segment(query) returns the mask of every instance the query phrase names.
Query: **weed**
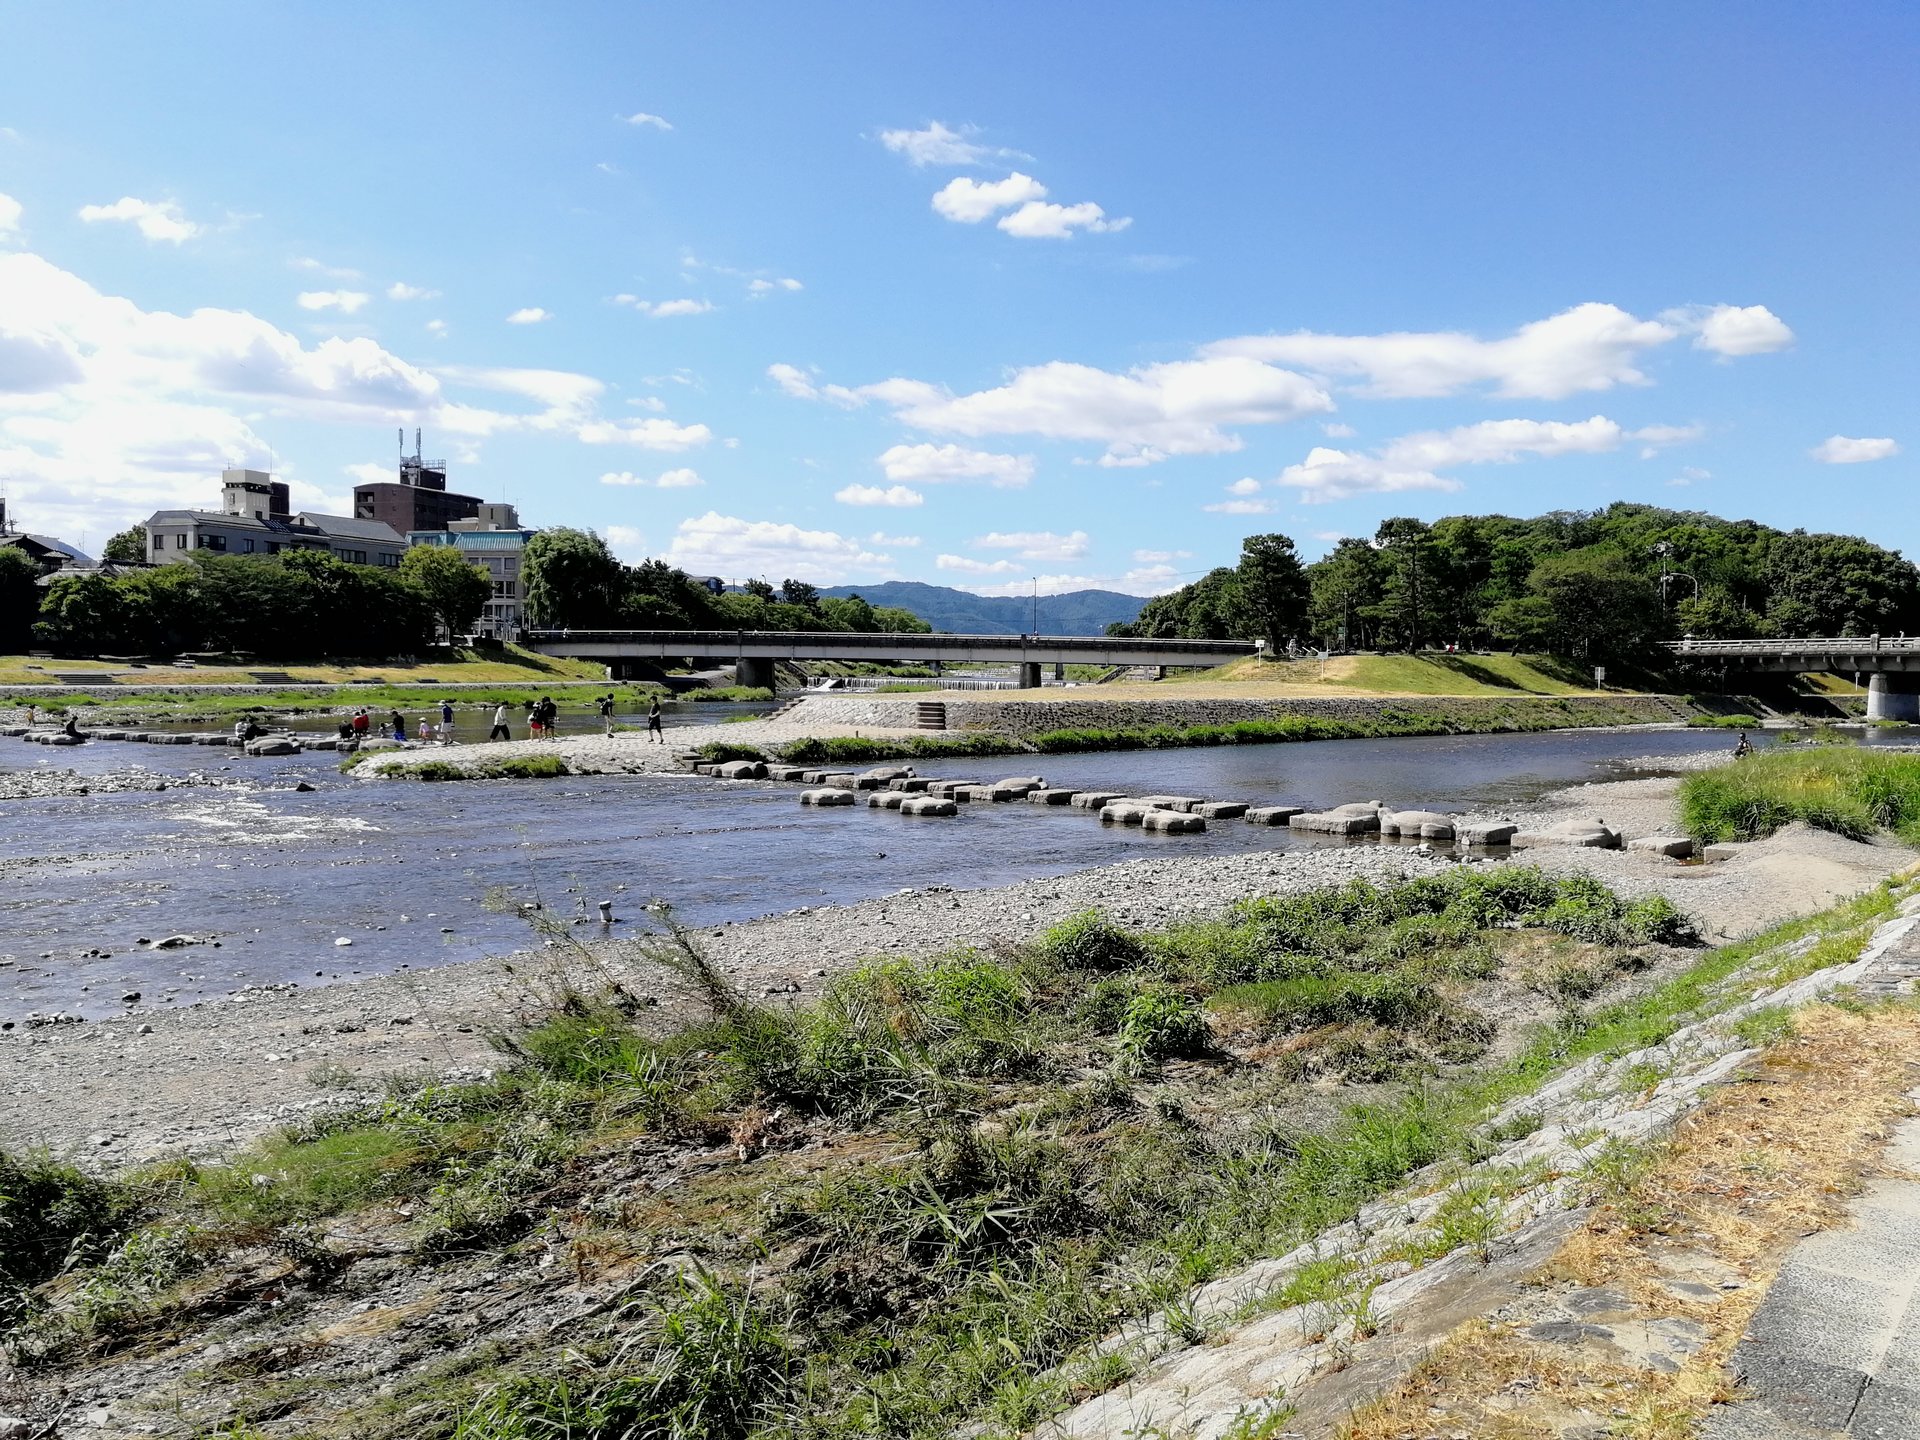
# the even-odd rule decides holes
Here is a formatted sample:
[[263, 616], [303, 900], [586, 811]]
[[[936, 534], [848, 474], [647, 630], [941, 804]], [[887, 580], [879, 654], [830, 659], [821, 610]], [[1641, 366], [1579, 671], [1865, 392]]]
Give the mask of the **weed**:
[[1111, 971], [1134, 968], [1145, 958], [1146, 948], [1138, 937], [1114, 924], [1096, 909], [1077, 914], [1045, 931], [1036, 942], [1039, 949], [1053, 963], [1065, 969], [1095, 971]]
[[1150, 985], [1130, 999], [1118, 1031], [1121, 1053], [1147, 1066], [1167, 1058], [1202, 1055], [1210, 1048], [1211, 1038], [1203, 1011], [1190, 996], [1164, 985]]
[[1678, 802], [1683, 826], [1701, 842], [1760, 838], [1795, 820], [1859, 840], [1871, 839], [1879, 830], [1889, 830], [1911, 843], [1920, 841], [1920, 756], [1871, 748], [1822, 747], [1798, 753], [1777, 749], [1685, 778]]
[[1793, 1037], [1796, 1033], [1796, 1021], [1791, 1010], [1784, 1006], [1769, 1006], [1754, 1011], [1742, 1017], [1732, 1025], [1731, 1030], [1744, 1047], [1763, 1049]]

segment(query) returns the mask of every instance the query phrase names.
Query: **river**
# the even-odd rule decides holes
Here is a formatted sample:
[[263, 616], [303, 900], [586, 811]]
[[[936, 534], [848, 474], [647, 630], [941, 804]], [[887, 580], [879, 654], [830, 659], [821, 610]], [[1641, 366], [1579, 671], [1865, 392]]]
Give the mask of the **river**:
[[[802, 808], [789, 784], [714, 782], [689, 776], [580, 777], [550, 782], [376, 782], [340, 775], [331, 752], [252, 761], [223, 750], [100, 742], [56, 750], [0, 737], [0, 770], [46, 765], [92, 773], [141, 764], [164, 775], [208, 770], [239, 782], [234, 786], [0, 802], [0, 1020], [37, 1010], [112, 1014], [123, 991], [140, 990], [148, 1002], [183, 1003], [265, 983], [313, 984], [460, 962], [523, 947], [530, 939], [523, 922], [486, 904], [501, 889], [569, 914], [605, 898], [631, 916], [647, 899], [666, 898], [689, 923], [708, 925], [933, 885], [991, 886], [1159, 853], [1229, 852], [1317, 843], [1284, 830], [1222, 822], [1199, 836], [1155, 836], [1066, 808], [972, 804], [955, 820], [920, 820], [882, 811]], [[1522, 804], [1557, 786], [1617, 776], [1628, 757], [1727, 749], [1733, 738], [1721, 732], [1637, 730], [1346, 741], [926, 764], [921, 773], [987, 777], [1037, 771], [1057, 785], [1319, 806], [1361, 799], [1454, 811]], [[177, 933], [220, 943], [161, 951], [136, 945]]]

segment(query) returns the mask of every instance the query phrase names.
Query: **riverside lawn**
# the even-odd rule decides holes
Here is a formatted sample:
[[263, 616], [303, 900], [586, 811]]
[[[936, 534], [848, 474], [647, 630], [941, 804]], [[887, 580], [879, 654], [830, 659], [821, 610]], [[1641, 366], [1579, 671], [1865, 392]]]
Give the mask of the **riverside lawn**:
[[[1081, 1348], [1126, 1316], [1177, 1304], [1189, 1285], [1318, 1232], [1423, 1164], [1485, 1151], [1476, 1119], [1589, 1055], [1624, 1052], [1742, 997], [1741, 966], [1795, 934], [1815, 942], [1794, 963], [1811, 970], [1857, 951], [1861, 924], [1892, 907], [1894, 889], [1691, 962], [1685, 921], [1663, 902], [1627, 905], [1593, 882], [1493, 866], [1439, 871], [1396, 886], [1360, 883], [1246, 904], [1229, 916], [1141, 934], [1083, 915], [1013, 949], [874, 961], [795, 1012], [748, 1003], [676, 935], [655, 956], [708, 1003], [709, 1020], [667, 1035], [641, 1034], [646, 1009], [623, 990], [593, 996], [524, 974], [520, 1022], [499, 1038], [510, 1063], [490, 1081], [391, 1086], [216, 1165], [162, 1164], [108, 1183], [41, 1161], [18, 1162], [11, 1222], [53, 1226], [76, 1265], [50, 1282], [20, 1259], [8, 1340], [33, 1386], [74, 1385], [166, 1435], [277, 1433], [497, 1437], [572, 1435], [946, 1434], [963, 1414], [1002, 1434], [1124, 1377]], [[1669, 977], [1653, 990], [1607, 1005], [1640, 966]]]

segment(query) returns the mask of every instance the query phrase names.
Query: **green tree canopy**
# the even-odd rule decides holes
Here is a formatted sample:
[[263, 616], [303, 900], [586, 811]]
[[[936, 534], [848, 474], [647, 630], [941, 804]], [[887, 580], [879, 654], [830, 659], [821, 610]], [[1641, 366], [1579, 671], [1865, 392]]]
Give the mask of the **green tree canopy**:
[[1283, 534], [1269, 533], [1245, 538], [1235, 578], [1239, 612], [1251, 628], [1247, 638], [1264, 639], [1275, 652], [1300, 633], [1306, 619], [1310, 587], [1293, 541]]
[[467, 560], [455, 546], [415, 545], [402, 557], [399, 575], [422, 593], [440, 628], [451, 639], [472, 630], [493, 594], [493, 582], [487, 570]]
[[149, 558], [149, 543], [148, 534], [144, 526], [135, 525], [110, 537], [101, 553], [101, 561], [120, 564], [144, 564]]
[[38, 585], [42, 573], [38, 565], [18, 546], [0, 546], [0, 653], [19, 653], [29, 648], [42, 597]]
[[627, 580], [624, 569], [603, 540], [593, 532], [561, 527], [539, 532], [528, 541], [522, 563], [523, 604], [532, 623], [542, 628], [591, 629], [614, 625], [626, 594]]

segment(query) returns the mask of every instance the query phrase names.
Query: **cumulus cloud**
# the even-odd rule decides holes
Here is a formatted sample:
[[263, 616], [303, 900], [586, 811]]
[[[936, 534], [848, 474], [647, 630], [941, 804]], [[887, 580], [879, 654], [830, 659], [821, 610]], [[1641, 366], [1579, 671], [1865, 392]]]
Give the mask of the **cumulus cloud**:
[[[1022, 597], [1036, 594], [1046, 597], [1094, 587], [1102, 583], [1100, 578], [1073, 574], [1042, 574], [1036, 577], [1029, 577], [994, 585], [978, 585], [967, 587], [971, 593], [997, 597]], [[1043, 605], [1038, 618], [1042, 631], [1048, 629], [1048, 617]]]
[[915, 507], [924, 504], [924, 495], [902, 484], [885, 487], [869, 486], [855, 483], [836, 491], [833, 498], [840, 503], [857, 506]]
[[877, 531], [868, 537], [868, 543], [879, 548], [910, 548], [917, 547], [923, 543], [922, 537], [911, 535], [892, 536]]
[[999, 229], [1020, 238], [1070, 238], [1078, 229], [1094, 233], [1117, 232], [1128, 228], [1132, 222], [1130, 217], [1108, 218], [1100, 204], [1084, 202], [1068, 206], [1032, 199], [996, 222]]
[[1125, 572], [1121, 578], [1121, 583], [1134, 593], [1161, 594], [1177, 588], [1179, 573], [1173, 566], [1164, 562], [1137, 566]]
[[1018, 158], [1018, 152], [982, 144], [973, 138], [978, 132], [975, 126], [963, 126], [954, 130], [936, 119], [921, 129], [891, 129], [880, 131], [879, 141], [889, 151], [903, 156], [916, 167], [977, 165], [991, 158]]
[[1137, 564], [1148, 565], [1164, 564], [1168, 562], [1193, 558], [1193, 552], [1182, 550], [1169, 550], [1137, 549], [1132, 552], [1132, 558]]
[[1233, 482], [1226, 487], [1228, 494], [1236, 496], [1246, 496], [1258, 493], [1261, 487], [1259, 481], [1249, 477], [1244, 477]]
[[518, 325], [536, 324], [552, 318], [551, 312], [539, 307], [524, 307], [511, 312], [506, 318], [506, 323]]
[[1269, 501], [1257, 499], [1246, 499], [1242, 498], [1209, 504], [1202, 507], [1205, 512], [1241, 516], [1266, 514], [1271, 513], [1274, 507]]
[[945, 218], [958, 223], [980, 223], [1001, 210], [1044, 199], [1048, 193], [1046, 187], [1031, 176], [1016, 171], [1000, 181], [982, 182], [966, 177], [956, 177], [933, 196], [931, 203], [934, 210]]
[[1612, 304], [1586, 303], [1519, 328], [1509, 336], [1489, 341], [1463, 332], [1401, 332], [1373, 335], [1333, 335], [1308, 332], [1227, 339], [1207, 346], [1204, 354], [1243, 357], [1298, 366], [1318, 374], [1359, 379], [1366, 394], [1396, 398], [1432, 398], [1454, 394], [1473, 386], [1490, 385], [1497, 395], [1558, 400], [1579, 392], [1650, 383], [1635, 363], [1643, 353], [1673, 340], [1681, 331], [1672, 324], [1637, 318]]
[[343, 466], [343, 472], [360, 484], [388, 482], [396, 479], [395, 468], [391, 465], [372, 462], [359, 462]]
[[629, 294], [623, 293], [612, 297], [612, 303], [633, 309], [652, 318], [660, 318], [707, 313], [714, 308], [711, 303], [704, 300], [685, 298], [654, 302]]
[[442, 293], [437, 290], [414, 286], [403, 282], [397, 281], [388, 286], [385, 293], [389, 299], [402, 302], [407, 301], [438, 298]]
[[1066, 535], [1049, 532], [994, 532], [978, 537], [972, 542], [976, 548], [1015, 550], [1023, 560], [1057, 563], [1082, 558], [1088, 551], [1090, 540], [1087, 532], [1077, 530]]
[[777, 291], [796, 292], [804, 288], [802, 282], [792, 277], [782, 277], [775, 279], [757, 277], [750, 280], [747, 287], [749, 294], [757, 298]]
[[177, 245], [202, 233], [205, 227], [186, 218], [178, 204], [172, 200], [155, 202], [128, 196], [109, 204], [82, 206], [77, 217], [87, 223], [113, 222], [133, 225], [148, 241], [163, 241]]
[[939, 554], [935, 559], [936, 568], [945, 571], [976, 575], [1013, 573], [1021, 569], [1014, 562], [1007, 560], [984, 561], [968, 557], [950, 554]]
[[619, 118], [629, 125], [636, 127], [648, 127], [663, 131], [671, 131], [675, 127], [668, 121], [659, 115], [642, 111], [637, 111]]
[[1729, 358], [1776, 352], [1790, 347], [1796, 339], [1791, 329], [1765, 306], [1739, 307], [1723, 304], [1710, 307], [1697, 307], [1667, 312], [1662, 318], [1680, 329], [1694, 332], [1693, 346]]
[[822, 401], [846, 408], [856, 408], [864, 403], [864, 397], [849, 388], [838, 385], [817, 385], [810, 373], [790, 364], [776, 363], [768, 367], [766, 373], [784, 393], [798, 399]]
[[914, 445], [901, 444], [890, 447], [876, 459], [888, 479], [913, 483], [938, 483], [950, 481], [984, 481], [997, 488], [1019, 488], [1028, 485], [1036, 466], [1032, 456], [1004, 454], [968, 449], [955, 444], [938, 445], [926, 443]]
[[1813, 458], [1826, 464], [1856, 464], [1890, 458], [1900, 453], [1900, 445], [1892, 438], [1854, 438], [1835, 434], [1808, 452]]
[[871, 550], [862, 541], [830, 531], [807, 530], [789, 523], [748, 520], [711, 512], [681, 522], [663, 558], [690, 573], [742, 576], [773, 574], [824, 584], [887, 577], [893, 568], [889, 555]]
[[713, 439], [711, 429], [704, 424], [683, 425], [666, 419], [652, 418], [638, 421], [599, 420], [584, 424], [577, 430], [577, 438], [588, 444], [630, 444], [643, 449], [666, 452], [680, 452], [705, 445]]
[[599, 483], [606, 486], [625, 487], [646, 487], [664, 489], [696, 487], [704, 483], [696, 471], [690, 468], [681, 467], [667, 470], [656, 476], [648, 476], [629, 471], [603, 473], [599, 478]]
[[849, 392], [887, 404], [902, 421], [919, 429], [972, 436], [1032, 434], [1054, 439], [1096, 441], [1108, 446], [1101, 464], [1146, 464], [1169, 455], [1224, 453], [1240, 449], [1244, 442], [1226, 427], [1281, 422], [1332, 409], [1332, 400], [1320, 385], [1302, 376], [1246, 357], [1225, 356], [1142, 366], [1121, 374], [1060, 360], [1019, 370], [1006, 384], [963, 396], [927, 382], [895, 378]]
[[301, 308], [312, 311], [337, 310], [344, 314], [353, 314], [365, 306], [370, 298], [367, 293], [345, 290], [301, 292], [295, 299]]
[[648, 550], [643, 532], [634, 527], [616, 524], [604, 527], [602, 533], [609, 547], [619, 559], [630, 564], [640, 562], [648, 557]]
[[10, 195], [0, 192], [0, 238], [13, 236], [19, 233], [24, 212], [21, 203]]
[[352, 282], [362, 280], [362, 272], [356, 269], [329, 265], [311, 256], [298, 256], [291, 258], [288, 262], [290, 268], [323, 275], [337, 281]]
[[[1460, 481], [1371, 455], [1347, 452], [1327, 447], [1313, 447], [1304, 461], [1286, 468], [1275, 483], [1298, 488], [1305, 503], [1332, 501], [1366, 493], [1396, 493], [1415, 490], [1452, 491], [1462, 488]], [[1235, 510], [1229, 505], [1205, 507], [1226, 513], [1255, 513]]]

